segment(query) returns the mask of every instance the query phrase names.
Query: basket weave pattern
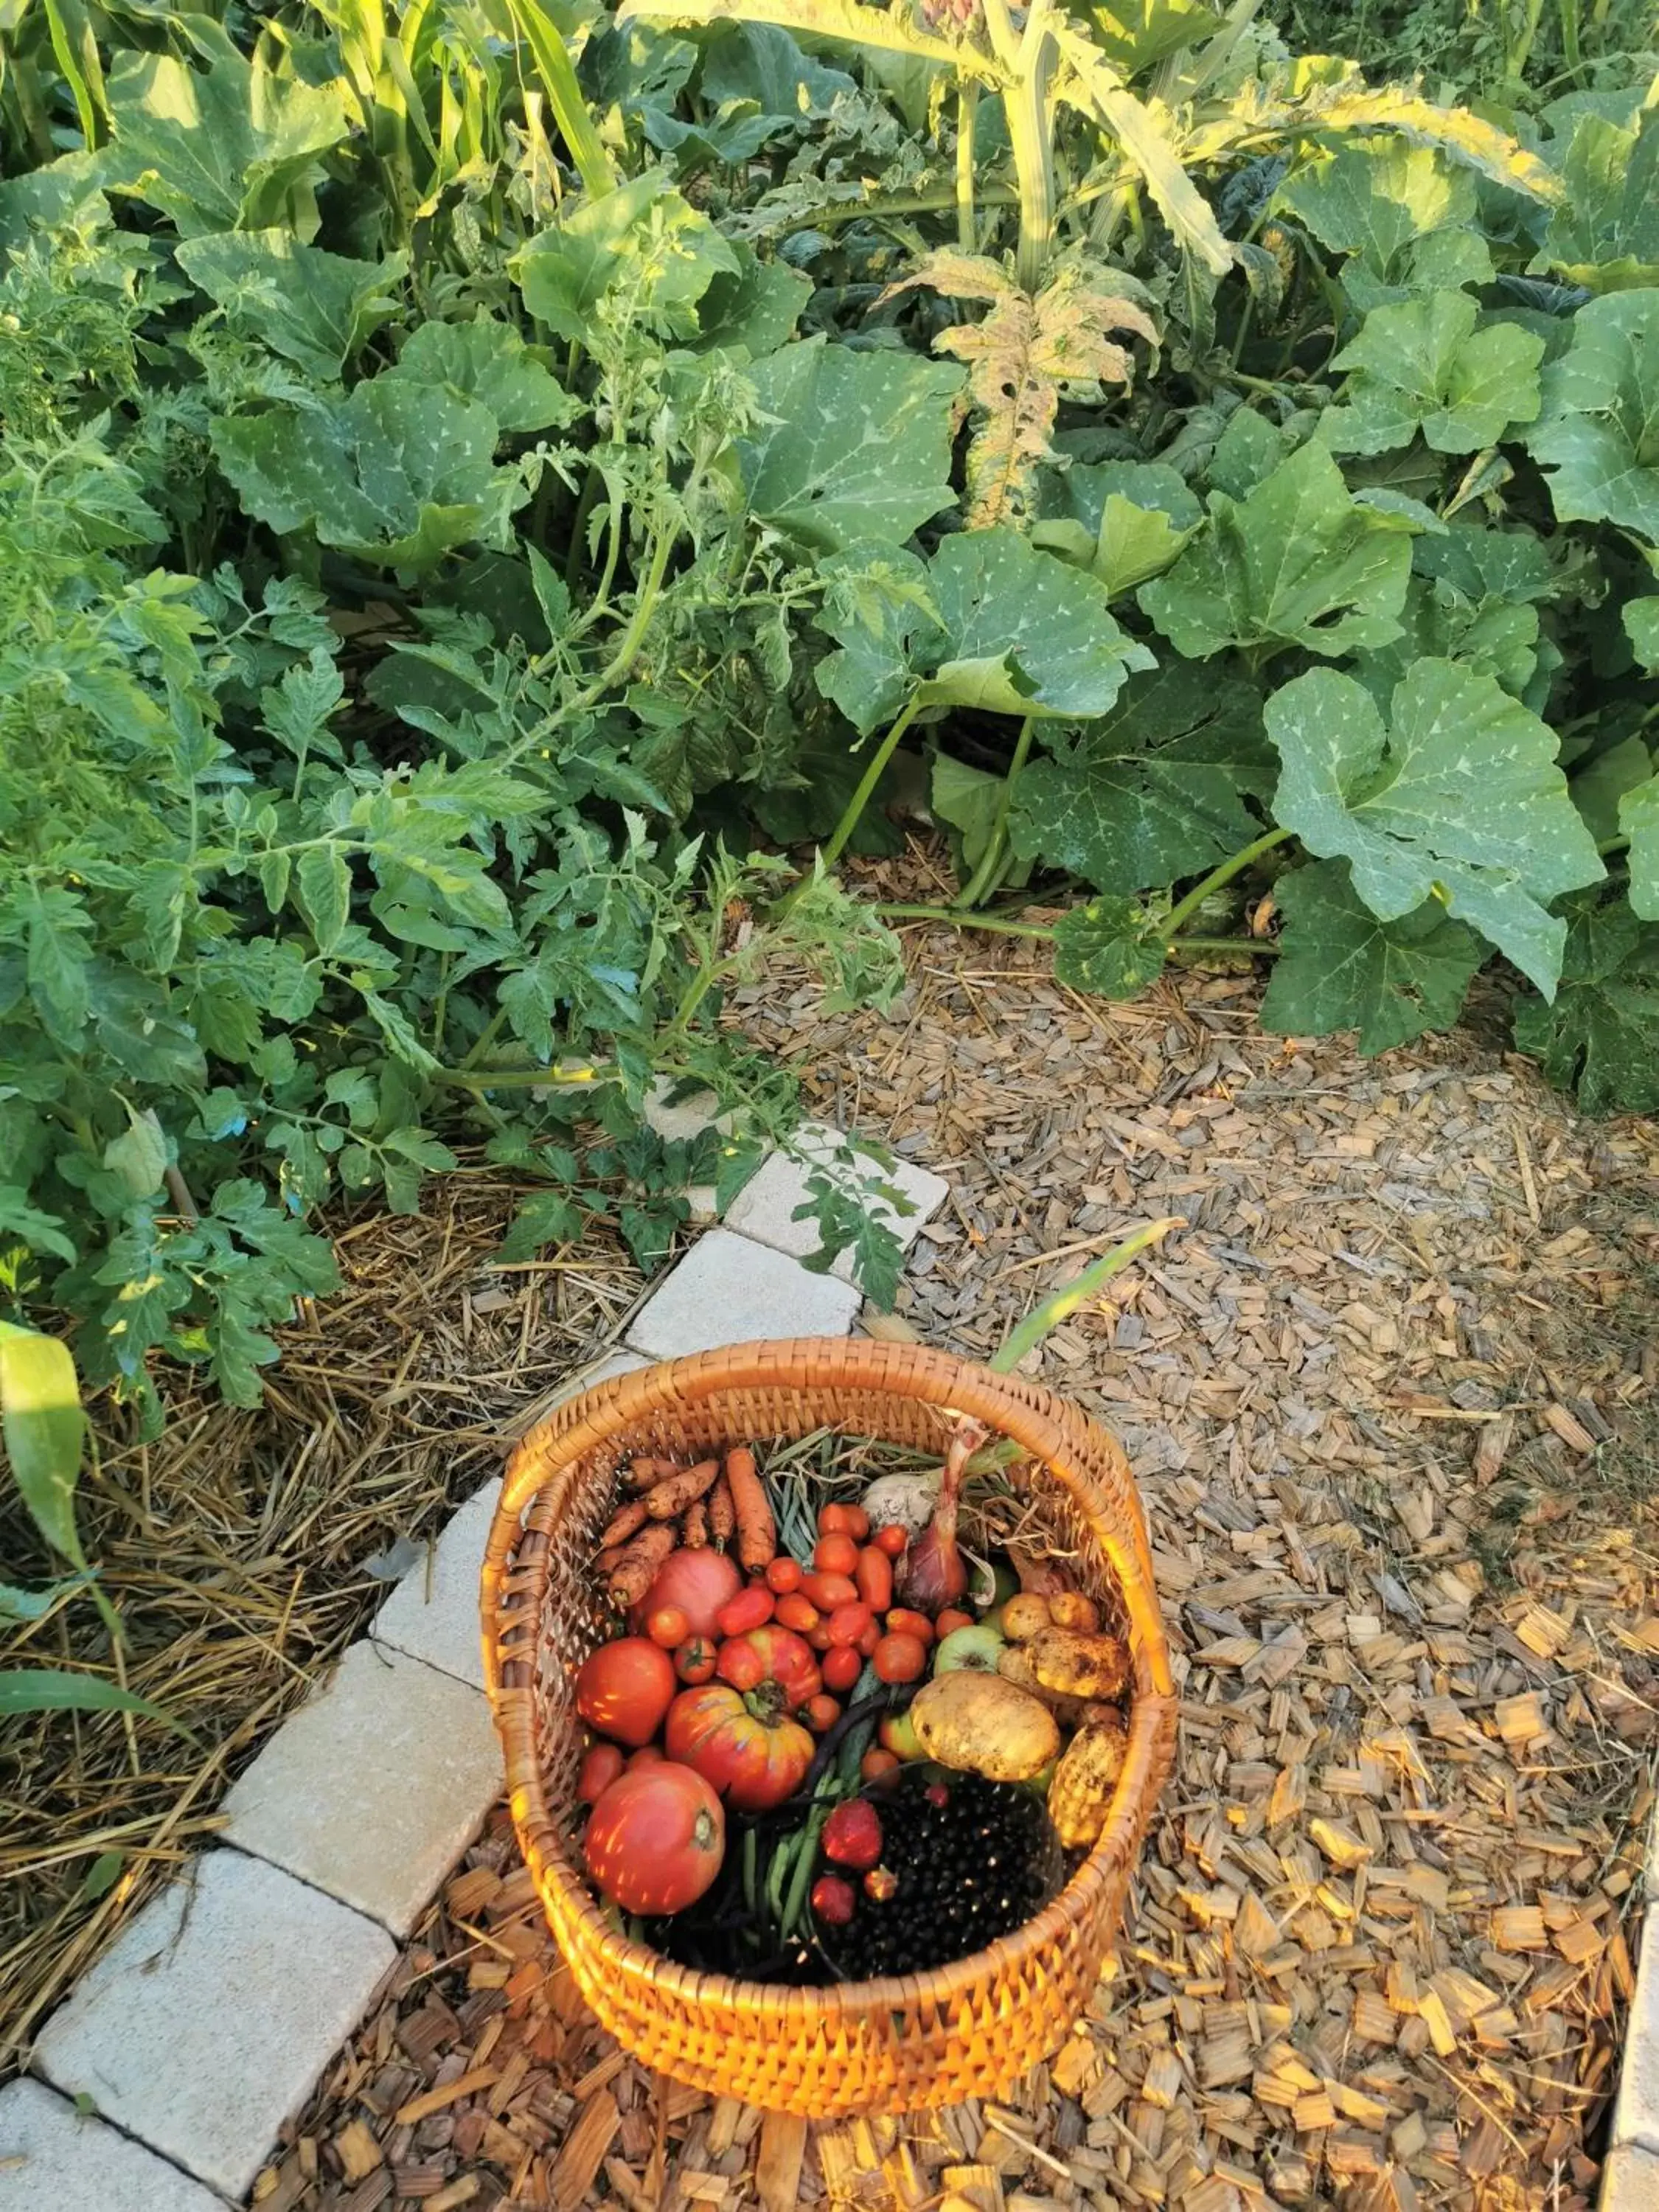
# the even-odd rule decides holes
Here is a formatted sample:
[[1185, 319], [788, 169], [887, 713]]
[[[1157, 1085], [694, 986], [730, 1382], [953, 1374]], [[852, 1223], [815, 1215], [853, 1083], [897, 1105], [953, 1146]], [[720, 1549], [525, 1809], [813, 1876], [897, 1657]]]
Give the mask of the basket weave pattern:
[[[647, 2066], [712, 2093], [808, 2116], [908, 2110], [1002, 2092], [1061, 2041], [1086, 2004], [1115, 1931], [1132, 1863], [1172, 1758], [1176, 1709], [1139, 1505], [1123, 1452], [1105, 1432], [1049, 1391], [918, 1346], [803, 1339], [744, 1345], [633, 1371], [566, 1402], [514, 1452], [487, 1547], [481, 1595], [486, 1677], [506, 1759], [512, 1815], [553, 1933], [584, 1996], [603, 2024]], [[611, 1630], [589, 1576], [595, 1538], [611, 1509], [616, 1467], [633, 1454], [700, 1455], [734, 1443], [796, 1440], [823, 1426], [943, 1455], [957, 1413], [975, 1415], [1031, 1454], [1030, 1491], [1057, 1551], [1127, 1637], [1134, 1671], [1127, 1759], [1103, 1837], [1057, 1899], [1020, 1929], [970, 1957], [926, 1973], [819, 1989], [776, 1987], [690, 1971], [627, 1939], [608, 1922], [580, 1870], [575, 1784], [582, 1738], [570, 1680], [581, 1658]]]

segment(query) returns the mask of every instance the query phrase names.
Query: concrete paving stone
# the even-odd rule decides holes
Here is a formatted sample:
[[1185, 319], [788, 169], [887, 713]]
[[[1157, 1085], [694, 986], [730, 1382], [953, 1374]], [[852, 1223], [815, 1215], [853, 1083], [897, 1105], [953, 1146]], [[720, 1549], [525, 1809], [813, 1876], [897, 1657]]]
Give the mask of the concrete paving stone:
[[1633, 2143], [1614, 2147], [1604, 2163], [1599, 2201], [1600, 2212], [1659, 2212], [1659, 2154]]
[[284, 1723], [222, 1801], [228, 1820], [222, 1840], [267, 1860], [405, 1937], [504, 1787], [502, 1760], [487, 1701], [478, 1690], [402, 1652], [366, 1638], [348, 1650], [326, 1688]]
[[809, 1272], [785, 1255], [720, 1227], [707, 1231], [675, 1267], [635, 1318], [627, 1340], [635, 1349], [661, 1359], [759, 1339], [848, 1334], [861, 1300], [850, 1285]]
[[224, 2200], [100, 2119], [83, 2117], [69, 2103], [39, 2081], [20, 2078], [0, 2088], [0, 2212], [224, 2212]]
[[1659, 2154], [1659, 1913], [1649, 1911], [1643, 1927], [1635, 1993], [1627, 2019], [1620, 2080], [1609, 2139], [1613, 2144], [1635, 2143]]
[[[776, 1152], [760, 1168], [728, 1208], [725, 1224], [731, 1230], [799, 1258], [816, 1250], [821, 1242], [815, 1220], [793, 1218], [795, 1209], [807, 1200], [807, 1178], [812, 1166], [833, 1163], [836, 1149], [843, 1141], [840, 1132], [823, 1123], [805, 1123], [797, 1131], [793, 1145], [805, 1158]], [[945, 1179], [902, 1158], [890, 1170], [882, 1170], [863, 1155], [855, 1153], [854, 1164], [839, 1171], [854, 1186], [869, 1177], [892, 1183], [915, 1209], [906, 1215], [884, 1200], [876, 1200], [870, 1210], [890, 1227], [907, 1251], [928, 1218], [943, 1204], [950, 1188]], [[842, 1279], [851, 1280], [852, 1255], [844, 1252], [836, 1262], [832, 1272]]]
[[384, 1928], [264, 1862], [233, 1850], [212, 1850], [196, 1862], [193, 1878], [179, 1881], [143, 1908], [82, 1979], [38, 2039], [34, 2065], [68, 2097], [85, 2096], [100, 2114], [237, 2203], [246, 2195], [283, 2124], [297, 2112], [323, 2070], [358, 2023], [398, 1954]]

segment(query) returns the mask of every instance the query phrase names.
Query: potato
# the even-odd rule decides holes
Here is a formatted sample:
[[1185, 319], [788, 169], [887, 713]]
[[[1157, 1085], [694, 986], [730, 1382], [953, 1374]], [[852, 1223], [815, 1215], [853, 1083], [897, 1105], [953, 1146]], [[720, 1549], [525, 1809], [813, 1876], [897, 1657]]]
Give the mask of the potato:
[[997, 1671], [1001, 1677], [1042, 1699], [1063, 1724], [1074, 1725], [1087, 1717], [1084, 1701], [1049, 1690], [1039, 1682], [1028, 1645], [1007, 1645], [999, 1656]]
[[1010, 1643], [1020, 1643], [1030, 1639], [1053, 1624], [1049, 1599], [1038, 1594], [1024, 1593], [1010, 1598], [1003, 1607], [1000, 1620], [1001, 1632]]
[[1053, 1625], [1069, 1631], [1091, 1635], [1098, 1632], [1100, 1626], [1099, 1611], [1094, 1601], [1080, 1593], [1068, 1591], [1058, 1594], [1048, 1600], [1049, 1618]]
[[1110, 1717], [1091, 1722], [1078, 1730], [1060, 1759], [1048, 1796], [1048, 1810], [1062, 1844], [1072, 1849], [1092, 1845], [1101, 1835], [1127, 1755], [1127, 1734], [1121, 1719], [1114, 1712]]
[[1130, 1676], [1127, 1649], [1116, 1638], [1106, 1635], [1088, 1635], [1052, 1627], [1032, 1639], [1029, 1648], [1038, 1680], [1047, 1688], [1087, 1699], [1110, 1699], [1121, 1693]]
[[1058, 1753], [1060, 1738], [1055, 1717], [1037, 1697], [995, 1674], [975, 1671], [960, 1671], [930, 1680], [919, 1692], [908, 1710], [912, 1724], [927, 1755], [955, 1770], [976, 1772], [993, 1781], [1018, 1782], [1036, 1776]]

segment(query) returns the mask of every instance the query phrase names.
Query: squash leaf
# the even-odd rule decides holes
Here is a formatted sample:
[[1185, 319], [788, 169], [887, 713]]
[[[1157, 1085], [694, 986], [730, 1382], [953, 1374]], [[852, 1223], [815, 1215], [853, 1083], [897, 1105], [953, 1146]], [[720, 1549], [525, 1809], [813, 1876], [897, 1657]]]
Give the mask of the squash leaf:
[[1454, 1024], [1483, 953], [1479, 939], [1432, 897], [1395, 920], [1382, 921], [1354, 893], [1348, 868], [1340, 861], [1321, 861], [1294, 869], [1278, 878], [1274, 894], [1285, 925], [1259, 1019], [1271, 1034], [1317, 1036], [1358, 1029], [1360, 1054], [1370, 1057]]
[[1371, 311], [1358, 337], [1336, 358], [1334, 366], [1350, 374], [1344, 404], [1325, 412], [1317, 434], [1334, 453], [1372, 454], [1407, 445], [1418, 434], [1436, 452], [1464, 455], [1498, 442], [1511, 425], [1533, 421], [1540, 407], [1538, 368], [1545, 349], [1542, 339], [1510, 324], [1494, 323], [1479, 330], [1480, 307], [1467, 293], [1453, 290]]
[[1575, 316], [1571, 349], [1543, 371], [1543, 410], [1526, 441], [1547, 474], [1555, 514], [1559, 520], [1604, 520], [1659, 543], [1659, 289], [1611, 294], [1588, 302]]

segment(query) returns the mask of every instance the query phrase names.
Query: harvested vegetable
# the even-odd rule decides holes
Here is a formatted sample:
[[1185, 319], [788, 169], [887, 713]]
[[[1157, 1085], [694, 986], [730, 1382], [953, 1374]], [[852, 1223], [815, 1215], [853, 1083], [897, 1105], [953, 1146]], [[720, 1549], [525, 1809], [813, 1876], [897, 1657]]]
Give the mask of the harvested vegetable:
[[848, 1577], [853, 1576], [858, 1562], [859, 1548], [850, 1535], [832, 1533], [820, 1537], [813, 1551], [813, 1568], [820, 1572]]
[[902, 1555], [908, 1545], [910, 1533], [904, 1528], [895, 1523], [876, 1528], [870, 1542], [890, 1560], [896, 1560]]
[[647, 1491], [680, 1471], [677, 1462], [666, 1457], [639, 1456], [630, 1461], [627, 1480], [635, 1490]]
[[799, 1563], [792, 1558], [781, 1555], [773, 1559], [766, 1566], [764, 1578], [768, 1588], [780, 1597], [799, 1591], [804, 1571]]
[[872, 1482], [863, 1493], [861, 1503], [872, 1527], [898, 1527], [913, 1540], [926, 1528], [933, 1515], [939, 1486], [939, 1474], [932, 1471], [918, 1473], [897, 1472], [883, 1474]]
[[1051, 1621], [1057, 1626], [1087, 1635], [1097, 1633], [1100, 1627], [1099, 1610], [1092, 1600], [1076, 1591], [1060, 1591], [1048, 1600]]
[[647, 1633], [650, 1640], [665, 1650], [672, 1652], [685, 1642], [691, 1633], [689, 1618], [684, 1608], [676, 1604], [657, 1607], [649, 1615], [647, 1623]]
[[600, 1534], [597, 1548], [601, 1553], [623, 1546], [642, 1528], [649, 1516], [647, 1504], [643, 1499], [635, 1499], [625, 1504], [617, 1511]]
[[[612, 1603], [625, 1609], [636, 1605], [653, 1589], [659, 1572], [675, 1551], [675, 1533], [671, 1526], [650, 1522], [624, 1548], [609, 1577], [609, 1594]], [[687, 1554], [694, 1559], [702, 1554]], [[655, 1602], [667, 1601], [659, 1597]]]
[[587, 1869], [602, 1894], [630, 1913], [670, 1914], [683, 1911], [707, 1892], [720, 1871], [725, 1848], [725, 1818], [718, 1797], [705, 1778], [684, 1765], [659, 1759], [620, 1776], [599, 1798], [589, 1817], [583, 1845]]
[[1021, 1782], [1037, 1773], [1059, 1752], [1060, 1735], [1054, 1715], [1041, 1700], [994, 1673], [965, 1670], [935, 1677], [919, 1690], [909, 1709], [909, 1717], [924, 1753], [943, 1765], [1002, 1782]]
[[717, 1647], [710, 1638], [694, 1634], [680, 1645], [673, 1656], [677, 1677], [682, 1684], [696, 1685], [714, 1679], [717, 1658]]
[[1116, 1637], [1085, 1634], [1052, 1627], [1030, 1641], [1030, 1650], [1038, 1679], [1048, 1689], [1089, 1699], [1112, 1699], [1120, 1695], [1129, 1680], [1130, 1662], [1127, 1648]]
[[623, 1752], [614, 1743], [602, 1742], [592, 1746], [585, 1755], [578, 1774], [577, 1794], [579, 1802], [591, 1806], [624, 1770], [626, 1763]]
[[722, 1606], [716, 1615], [716, 1630], [722, 1638], [738, 1637], [771, 1620], [776, 1601], [764, 1583], [750, 1583]]
[[836, 1864], [860, 1870], [875, 1866], [882, 1857], [884, 1838], [880, 1818], [872, 1804], [866, 1798], [854, 1798], [836, 1806], [830, 1814], [823, 1831], [822, 1845], [825, 1856]]
[[959, 1629], [976, 1626], [975, 1614], [958, 1607], [951, 1607], [942, 1609], [933, 1622], [935, 1637], [940, 1640]]
[[927, 1648], [916, 1638], [907, 1633], [889, 1632], [879, 1639], [872, 1656], [872, 1663], [878, 1680], [888, 1684], [901, 1684], [920, 1680], [927, 1668]]
[[811, 1893], [811, 1903], [815, 1919], [830, 1927], [844, 1926], [852, 1921], [856, 1909], [856, 1893], [843, 1877], [826, 1873], [817, 1880]]
[[1122, 1720], [1115, 1714], [1090, 1722], [1079, 1729], [1061, 1756], [1048, 1794], [1048, 1809], [1062, 1842], [1069, 1848], [1089, 1847], [1099, 1839], [1127, 1755], [1127, 1738]]
[[803, 1779], [813, 1757], [813, 1739], [807, 1728], [793, 1717], [795, 1702], [806, 1704], [817, 1688], [798, 1701], [790, 1699], [775, 1675], [767, 1675], [747, 1693], [722, 1680], [681, 1692], [669, 1710], [665, 1741], [670, 1757], [692, 1766], [740, 1812], [767, 1811], [792, 1796]]
[[1039, 1680], [1031, 1655], [1030, 1644], [1006, 1644], [998, 1659], [998, 1671], [1002, 1678], [1040, 1698], [1064, 1724], [1075, 1724], [1085, 1716], [1085, 1700], [1052, 1690]]
[[1009, 1599], [1000, 1610], [1000, 1623], [1002, 1635], [1010, 1643], [1024, 1643], [1054, 1624], [1048, 1598], [1040, 1594], [1020, 1594]]
[[675, 1474], [657, 1484], [647, 1494], [645, 1504], [653, 1521], [671, 1521], [687, 1507], [702, 1498], [713, 1486], [720, 1471], [718, 1460], [708, 1460]]
[[739, 1445], [726, 1452], [724, 1476], [729, 1489], [735, 1516], [738, 1557], [742, 1566], [751, 1573], [762, 1572], [775, 1556], [777, 1549], [775, 1519], [766, 1493], [757, 1474], [753, 1451]]
[[[718, 1612], [742, 1587], [742, 1578], [735, 1563], [723, 1553], [708, 1548], [692, 1551], [677, 1550], [663, 1559], [642, 1596], [638, 1615], [641, 1621], [658, 1607], [672, 1604], [684, 1609], [693, 1634], [713, 1637]], [[655, 1524], [636, 1541], [668, 1535], [672, 1548], [672, 1534]]]
[[974, 1420], [961, 1421], [948, 1450], [932, 1518], [907, 1555], [903, 1592], [906, 1603], [932, 1616], [963, 1598], [968, 1588], [968, 1571], [957, 1542], [961, 1487], [967, 1462], [987, 1433], [981, 1424]]
[[710, 1491], [708, 1498], [709, 1534], [712, 1542], [723, 1550], [732, 1539], [735, 1526], [735, 1510], [730, 1486], [723, 1473]]
[[884, 1614], [892, 1606], [894, 1579], [892, 1562], [884, 1552], [871, 1544], [857, 1553], [853, 1577], [860, 1599], [877, 1614]]
[[706, 1546], [708, 1540], [708, 1512], [706, 1500], [697, 1500], [687, 1508], [681, 1520], [681, 1543], [685, 1549], [699, 1549]]
[[575, 1676], [575, 1703], [580, 1716], [600, 1734], [635, 1747], [647, 1744], [660, 1727], [678, 1688], [673, 1664], [666, 1651], [644, 1637], [626, 1637], [599, 1647], [584, 1660]]

